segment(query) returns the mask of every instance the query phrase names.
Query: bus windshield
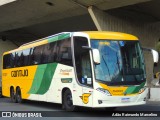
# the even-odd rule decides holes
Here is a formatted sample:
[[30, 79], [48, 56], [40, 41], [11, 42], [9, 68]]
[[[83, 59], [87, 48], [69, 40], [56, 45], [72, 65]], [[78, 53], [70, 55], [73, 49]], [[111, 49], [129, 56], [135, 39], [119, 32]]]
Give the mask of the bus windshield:
[[136, 85], [140, 84], [146, 80], [145, 68], [144, 63], [143, 55], [141, 50], [140, 45], [138, 41], [123, 41], [99, 40], [91, 40], [91, 47], [94, 48], [98, 49], [100, 52], [100, 60], [101, 58], [100, 64], [96, 65], [96, 63], [94, 68], [95, 72], [95, 76], [96, 80], [106, 83], [108, 85]]

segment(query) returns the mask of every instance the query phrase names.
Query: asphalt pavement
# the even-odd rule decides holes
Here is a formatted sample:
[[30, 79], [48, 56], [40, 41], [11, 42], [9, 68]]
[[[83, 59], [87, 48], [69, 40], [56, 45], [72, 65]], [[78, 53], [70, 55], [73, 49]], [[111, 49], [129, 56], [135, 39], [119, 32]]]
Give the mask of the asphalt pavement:
[[[134, 113], [139, 112], [146, 112], [146, 111], [150, 113], [155, 112], [155, 111], [158, 112], [160, 111], [160, 102], [156, 102], [150, 101], [145, 105], [137, 106], [126, 107], [122, 107], [118, 108], [113, 111], [105, 111], [105, 109], [101, 109], [85, 108], [80, 108], [80, 112], [68, 112], [66, 113], [62, 108], [60, 104], [48, 103], [45, 102], [31, 101], [28, 100], [23, 103], [12, 103], [10, 99], [8, 98], [0, 98], [0, 112], [9, 112], [11, 111], [16, 113], [16, 114], [11, 117], [18, 117], [15, 115], [19, 115], [17, 113], [23, 113], [27, 112], [26, 114], [28, 114], [28, 112], [34, 113], [36, 113], [40, 112], [44, 115], [46, 115], [51, 114], [48, 116], [51, 116], [55, 118], [55, 119], [59, 119], [61, 120], [64, 118], [66, 119], [64, 120], [71, 119], [76, 119], [81, 120], [87, 118], [87, 120], [101, 119], [109, 119], [113, 120], [112, 119], [116, 120], [116, 119], [120, 120], [131, 119], [131, 120], [135, 118], [136, 117], [136, 119], [145, 120], [157, 119], [158, 120], [158, 117], [138, 117], [134, 116], [135, 117], [129, 117], [117, 116], [111, 117], [110, 113], [121, 113], [122, 111], [125, 113], [130, 112]], [[48, 119], [51, 119], [51, 117], [48, 117]], [[41, 119], [40, 117], [39, 120]], [[44, 117], [43, 115], [42, 117]], [[24, 117], [23, 119], [25, 119]]]

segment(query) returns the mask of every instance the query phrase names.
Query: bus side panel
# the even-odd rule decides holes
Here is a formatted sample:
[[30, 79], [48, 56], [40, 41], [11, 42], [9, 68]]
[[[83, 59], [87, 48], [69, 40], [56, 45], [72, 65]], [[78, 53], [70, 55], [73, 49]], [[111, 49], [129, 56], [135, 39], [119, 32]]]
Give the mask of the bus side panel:
[[75, 75], [74, 68], [72, 67], [60, 64], [58, 64], [57, 68], [54, 75], [53, 80], [51, 84], [50, 88], [47, 95], [47, 101], [50, 102], [54, 101], [56, 103], [62, 103], [62, 90], [66, 88], [70, 89], [71, 93], [72, 93], [73, 103], [74, 105], [78, 105], [82, 106], [83, 105], [82, 101], [80, 97], [82, 94], [82, 87], [78, 85], [75, 79]]
[[[20, 87], [22, 96], [23, 99], [27, 99], [39, 101], [44, 101], [58, 103], [62, 103], [62, 92], [63, 88], [67, 88], [71, 91], [73, 98], [73, 104], [76, 105], [83, 106], [83, 102], [81, 97], [83, 93], [82, 92], [82, 86], [80, 86], [77, 82], [75, 78], [75, 75], [74, 68], [70, 66], [55, 63], [52, 63], [48, 64], [38, 65], [23, 67], [8, 69], [3, 70], [2, 87], [3, 95], [9, 97], [10, 97], [10, 87], [13, 86], [16, 92], [16, 87]], [[51, 67], [46, 67], [49, 66]]]
[[48, 91], [54, 75], [57, 65], [57, 63], [51, 63], [47, 64], [39, 65], [36, 71], [36, 73], [31, 87], [29, 91], [30, 94], [29, 99], [34, 100], [42, 101], [46, 101], [46, 95]]
[[36, 64], [35, 66], [23, 67], [8, 69], [6, 69], [2, 70], [2, 94], [7, 97], [10, 97], [10, 87], [13, 86], [15, 91], [16, 91], [16, 87], [20, 87], [22, 96], [23, 99], [27, 99], [29, 96], [28, 92], [32, 84], [33, 80], [37, 67]]
[[[73, 97], [73, 102], [74, 102], [73, 104], [82, 106], [83, 105], [82, 101], [80, 97], [82, 94], [82, 87], [78, 85], [76, 81], [75, 82], [75, 77], [74, 68], [70, 66], [59, 64], [56, 67], [55, 72], [52, 77], [52, 80], [50, 84], [49, 89], [45, 92], [47, 93], [41, 94], [30, 94], [29, 99], [33, 100], [44, 101], [56, 103], [62, 103], [62, 91], [65, 87], [66, 88], [70, 89], [71, 92]], [[43, 85], [45, 85], [44, 83]], [[37, 98], [38, 96], [38, 100]]]

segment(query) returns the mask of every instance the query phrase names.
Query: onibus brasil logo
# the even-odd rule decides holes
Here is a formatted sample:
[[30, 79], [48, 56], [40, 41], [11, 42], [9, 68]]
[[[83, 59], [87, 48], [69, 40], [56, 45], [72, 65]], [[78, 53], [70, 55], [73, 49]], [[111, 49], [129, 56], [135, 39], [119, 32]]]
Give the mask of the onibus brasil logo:
[[84, 104], [87, 104], [89, 101], [89, 96], [92, 94], [88, 93], [83, 93], [85, 94], [81, 94], [83, 95], [79, 97], [82, 99], [82, 100]]

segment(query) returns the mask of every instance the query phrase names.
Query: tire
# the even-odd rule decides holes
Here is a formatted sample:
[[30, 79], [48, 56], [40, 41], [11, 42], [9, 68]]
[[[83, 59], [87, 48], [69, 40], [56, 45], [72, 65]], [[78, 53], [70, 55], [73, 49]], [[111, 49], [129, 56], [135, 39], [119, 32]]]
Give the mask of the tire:
[[22, 100], [23, 102], [21, 95], [21, 91], [19, 87], [16, 91], [16, 98], [18, 103], [22, 103]]
[[73, 101], [71, 91], [68, 89], [64, 92], [63, 97], [63, 108], [67, 111], [76, 111], [76, 106], [73, 105]]
[[13, 88], [11, 88], [10, 93], [10, 97], [12, 102], [16, 103], [17, 102], [15, 93]]
[[117, 108], [115, 107], [108, 107], [104, 109], [107, 111], [113, 111]]

